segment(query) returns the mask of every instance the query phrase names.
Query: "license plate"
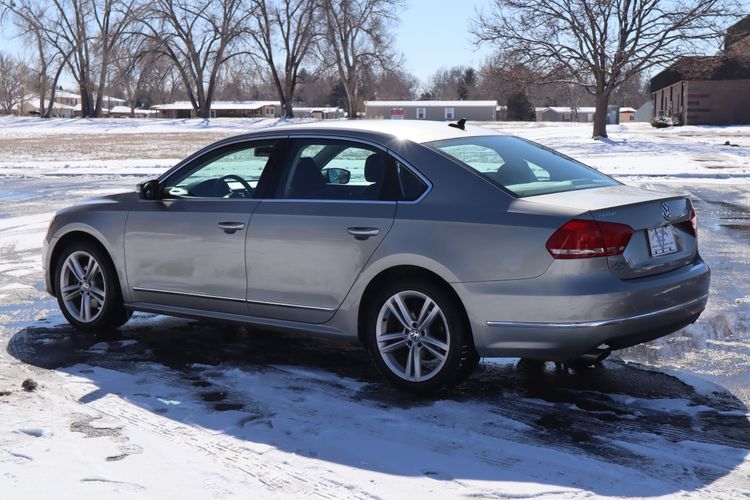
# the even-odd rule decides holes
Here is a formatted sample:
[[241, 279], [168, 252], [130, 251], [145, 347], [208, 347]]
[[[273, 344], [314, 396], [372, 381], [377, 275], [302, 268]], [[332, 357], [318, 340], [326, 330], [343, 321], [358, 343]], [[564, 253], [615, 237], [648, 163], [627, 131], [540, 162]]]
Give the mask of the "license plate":
[[647, 230], [651, 255], [655, 257], [672, 253], [677, 252], [678, 249], [672, 224]]

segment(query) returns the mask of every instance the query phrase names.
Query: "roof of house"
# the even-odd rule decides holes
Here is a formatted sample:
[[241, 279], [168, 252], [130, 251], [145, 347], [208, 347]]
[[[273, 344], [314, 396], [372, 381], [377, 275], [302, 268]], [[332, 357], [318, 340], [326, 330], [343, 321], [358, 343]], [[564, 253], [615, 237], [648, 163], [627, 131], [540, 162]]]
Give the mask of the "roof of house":
[[497, 101], [483, 100], [395, 100], [391, 101], [383, 100], [384, 101], [375, 100], [373, 101], [365, 101], [365, 106], [401, 107], [406, 106], [433, 107], [481, 107], [486, 106], [495, 108], [498, 104]]
[[[127, 106], [115, 106], [109, 110], [110, 113], [119, 114], [130, 114], [131, 108]], [[152, 114], [157, 112], [154, 110], [144, 109], [135, 109], [134, 112], [136, 114]]]
[[[266, 106], [280, 106], [280, 101], [213, 101], [211, 105], [211, 110], [226, 110], [230, 109], [241, 110], [256, 110]], [[160, 110], [193, 110], [193, 105], [188, 101], [178, 101], [173, 103], [157, 105], [153, 106], [153, 109]]]
[[724, 45], [725, 51], [730, 46], [735, 43], [750, 35], [750, 15], [748, 15], [727, 29], [724, 41]]
[[750, 57], [731, 57], [723, 55], [716, 56], [691, 56], [682, 58], [652, 78], [650, 82], [650, 91], [654, 92], [678, 82], [692, 80], [721, 80], [750, 79]]
[[[571, 107], [549, 106], [546, 107], [539, 107], [535, 108], [535, 111], [542, 112], [547, 110], [551, 110], [557, 113], [569, 113], [573, 112]], [[576, 109], [578, 113], [594, 113], [597, 109], [594, 107], [577, 107]]]
[[[24, 105], [32, 107], [38, 109], [40, 108], [40, 99], [35, 97], [28, 97], [23, 101]], [[73, 110], [76, 108], [74, 106], [62, 104], [56, 101], [53, 106], [53, 110], [58, 110], [56, 111], [65, 110]], [[13, 106], [13, 109], [17, 109], [20, 107], [20, 103]], [[49, 106], [49, 101], [48, 98], [45, 102], [45, 106]]]

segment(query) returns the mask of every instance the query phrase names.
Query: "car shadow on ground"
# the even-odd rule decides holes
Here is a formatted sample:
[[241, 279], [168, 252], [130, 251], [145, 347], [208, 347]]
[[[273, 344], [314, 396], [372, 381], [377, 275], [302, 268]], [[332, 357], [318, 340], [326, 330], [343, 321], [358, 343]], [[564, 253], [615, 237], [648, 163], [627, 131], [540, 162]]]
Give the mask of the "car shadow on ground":
[[358, 344], [149, 315], [139, 315], [119, 332], [105, 334], [82, 334], [65, 325], [37, 324], [17, 332], [8, 343], [8, 352], [24, 363], [89, 379], [95, 388], [78, 400], [87, 405], [113, 395], [182, 425], [213, 429], [254, 446], [260, 444], [312, 458], [386, 474], [429, 477], [433, 479], [532, 482], [585, 489], [601, 495], [650, 496], [697, 490], [729, 475], [744, 460], [750, 449], [750, 423], [745, 405], [728, 392], [699, 390], [668, 374], [617, 361], [608, 361], [598, 368], [573, 371], [515, 363], [482, 362], [476, 374], [456, 388], [427, 397], [404, 393], [384, 383]]

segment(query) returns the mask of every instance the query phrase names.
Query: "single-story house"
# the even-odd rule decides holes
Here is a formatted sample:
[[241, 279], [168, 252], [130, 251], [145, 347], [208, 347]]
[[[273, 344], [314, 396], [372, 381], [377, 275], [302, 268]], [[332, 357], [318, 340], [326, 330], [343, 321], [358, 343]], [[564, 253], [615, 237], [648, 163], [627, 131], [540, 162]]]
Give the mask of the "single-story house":
[[595, 107], [572, 107], [549, 106], [547, 107], [535, 107], [536, 121], [541, 122], [593, 122], [594, 115], [595, 111]]
[[675, 116], [680, 118], [682, 125], [717, 125], [750, 124], [750, 15], [727, 30], [722, 53], [712, 56], [701, 56], [683, 57], [653, 77], [649, 83], [653, 102], [653, 117], [666, 116]]
[[[280, 101], [213, 101], [211, 105], [211, 118], [218, 118], [227, 117], [234, 118], [277, 118], [283, 116]], [[180, 101], [172, 103], [156, 105], [151, 108], [159, 114], [155, 115], [160, 118], [166, 118], [179, 119], [196, 117], [192, 104], [188, 101]], [[343, 110], [335, 107], [294, 107], [293, 109], [296, 117], [326, 119], [335, 119], [343, 116]]]
[[379, 101], [375, 101], [365, 101], [365, 116], [369, 119], [406, 119], [448, 121], [453, 121], [463, 118], [474, 121], [496, 121], [497, 101], [460, 100], [430, 101]]
[[[36, 97], [30, 97], [13, 107], [14, 111], [21, 116], [40, 116], [40, 100]], [[70, 118], [74, 116], [74, 106], [63, 104], [56, 100], [52, 108], [51, 116], [61, 118]], [[49, 107], [49, 101], [45, 99], [45, 107]]]
[[[131, 115], [131, 108], [128, 106], [121, 105], [115, 106], [109, 110], [108, 116], [111, 118], [129, 118]], [[132, 111], [135, 118], [149, 118], [157, 116], [157, 111], [148, 109], [136, 109]]]
[[[279, 101], [213, 101], [211, 105], [211, 118], [223, 117], [246, 118], [274, 118], [281, 115], [281, 106]], [[159, 118], [170, 118], [175, 119], [192, 118], [196, 117], [192, 104], [188, 101], [178, 101], [173, 103], [156, 105], [151, 108], [156, 110]]]
[[300, 107], [294, 106], [293, 110], [295, 117], [299, 118], [326, 119], [334, 119], [343, 118], [345, 114], [343, 109], [336, 107]]
[[626, 123], [635, 121], [635, 117], [636, 109], [631, 107], [619, 107], [619, 123]]

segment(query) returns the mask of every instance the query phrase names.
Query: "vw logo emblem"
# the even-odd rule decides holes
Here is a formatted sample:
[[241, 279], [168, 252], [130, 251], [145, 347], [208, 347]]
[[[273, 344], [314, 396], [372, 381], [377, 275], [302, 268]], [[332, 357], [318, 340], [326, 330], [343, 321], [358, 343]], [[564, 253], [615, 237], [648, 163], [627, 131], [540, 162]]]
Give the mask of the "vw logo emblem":
[[666, 203], [662, 203], [661, 207], [662, 213], [663, 216], [666, 221], [669, 221], [671, 219], [671, 215], [669, 205]]

